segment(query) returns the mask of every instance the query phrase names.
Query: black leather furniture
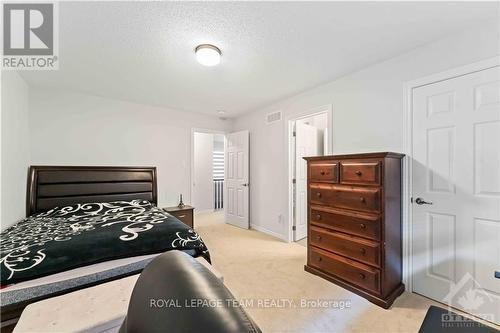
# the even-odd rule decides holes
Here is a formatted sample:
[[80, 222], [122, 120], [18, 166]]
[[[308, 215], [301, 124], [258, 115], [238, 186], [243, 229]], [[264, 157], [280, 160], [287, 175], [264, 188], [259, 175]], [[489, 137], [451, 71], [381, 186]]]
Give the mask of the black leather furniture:
[[262, 332], [247, 314], [237, 303], [232, 295], [219, 279], [212, 274], [209, 270], [190, 256], [180, 251], [169, 251], [157, 257], [144, 269], [135, 286], [130, 301], [127, 316], [120, 329], [120, 333], [178, 332]]

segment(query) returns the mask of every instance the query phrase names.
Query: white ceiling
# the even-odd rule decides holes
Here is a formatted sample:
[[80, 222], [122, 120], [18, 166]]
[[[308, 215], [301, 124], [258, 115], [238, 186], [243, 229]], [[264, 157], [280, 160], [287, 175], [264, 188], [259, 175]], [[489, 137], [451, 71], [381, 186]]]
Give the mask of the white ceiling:
[[[30, 85], [70, 89], [103, 96], [215, 115], [222, 108], [229, 117], [248, 111], [328, 81], [371, 64], [394, 56], [484, 20], [498, 17], [498, 2], [480, 3], [474, 2], [251, 2], [74, 2], [59, 4], [60, 69], [56, 71], [26, 71], [21, 73]], [[212, 43], [221, 48], [223, 55], [221, 65], [212, 68], [200, 66], [195, 60], [194, 48], [201, 43]]]

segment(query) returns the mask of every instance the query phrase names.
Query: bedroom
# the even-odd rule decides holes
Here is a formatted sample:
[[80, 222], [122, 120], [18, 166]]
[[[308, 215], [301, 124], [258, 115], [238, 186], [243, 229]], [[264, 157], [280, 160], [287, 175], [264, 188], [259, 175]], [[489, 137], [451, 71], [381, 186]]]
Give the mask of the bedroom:
[[[172, 330], [242, 331], [213, 318], [222, 318], [266, 332], [429, 332], [444, 326], [440, 311], [462, 316], [444, 331], [456, 332], [460, 324], [472, 325], [474, 331], [498, 329], [500, 301], [500, 148], [498, 72], [500, 49], [499, 2], [69, 2], [3, 3], [1, 125], [2, 331], [135, 331], [165, 331], [155, 320], [141, 321], [141, 317], [154, 316], [177, 325]], [[223, 192], [215, 196], [215, 185], [205, 187], [204, 196], [223, 200], [223, 210], [197, 209], [194, 133], [225, 134]], [[241, 306], [190, 307], [134, 310], [136, 290], [153, 293], [155, 300], [181, 297], [166, 293], [184, 290], [190, 299], [231, 298]], [[30, 241], [30, 236], [69, 223], [70, 240], [61, 240], [49, 232], [23, 266], [27, 243], [21, 243], [14, 254], [9, 244]], [[141, 279], [160, 284], [153, 270], [185, 270], [185, 276], [160, 290], [140, 284]], [[204, 178], [208, 185], [220, 181], [212, 169]], [[177, 232], [183, 240], [179, 251], [173, 251]], [[325, 117], [314, 130], [313, 116]], [[187, 205], [178, 210], [179, 198]], [[68, 248], [74, 257], [65, 258]], [[114, 289], [124, 291], [117, 298]]]

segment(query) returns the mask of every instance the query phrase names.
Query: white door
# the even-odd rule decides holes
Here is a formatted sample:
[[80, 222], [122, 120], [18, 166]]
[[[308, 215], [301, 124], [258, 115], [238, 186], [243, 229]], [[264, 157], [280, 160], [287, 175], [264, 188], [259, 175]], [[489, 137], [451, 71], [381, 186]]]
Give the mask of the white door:
[[413, 204], [412, 208], [413, 224], [414, 291], [428, 297], [494, 322], [500, 323], [500, 277], [495, 278], [495, 272], [500, 271], [500, 148], [499, 67], [489, 69], [416, 88], [413, 92]]
[[295, 131], [296, 135], [295, 140], [295, 177], [296, 181], [295, 198], [295, 225], [294, 240], [297, 241], [306, 237], [307, 235], [307, 164], [303, 157], [318, 155], [318, 129], [312, 126], [297, 121]]
[[246, 130], [238, 132], [227, 134], [226, 141], [225, 188], [225, 222], [243, 228], [249, 229], [249, 137], [249, 131]]
[[213, 159], [214, 135], [210, 133], [206, 133], [194, 132], [193, 137], [194, 142], [193, 167], [192, 204], [196, 207], [196, 211], [199, 212], [209, 211], [214, 209], [213, 186]]

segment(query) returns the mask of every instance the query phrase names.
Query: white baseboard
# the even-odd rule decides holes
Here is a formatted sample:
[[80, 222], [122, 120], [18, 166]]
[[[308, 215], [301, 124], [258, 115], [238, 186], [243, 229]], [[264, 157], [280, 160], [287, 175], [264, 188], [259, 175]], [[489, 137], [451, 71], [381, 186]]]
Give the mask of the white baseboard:
[[216, 210], [212, 209], [208, 209], [199, 211], [195, 209], [195, 215], [206, 213], [216, 212]]
[[289, 242], [288, 241], [284, 235], [283, 235], [267, 229], [261, 226], [255, 225], [256, 224], [251, 224], [249, 228], [269, 235], [273, 237], [277, 238], [282, 241], [287, 242]]

